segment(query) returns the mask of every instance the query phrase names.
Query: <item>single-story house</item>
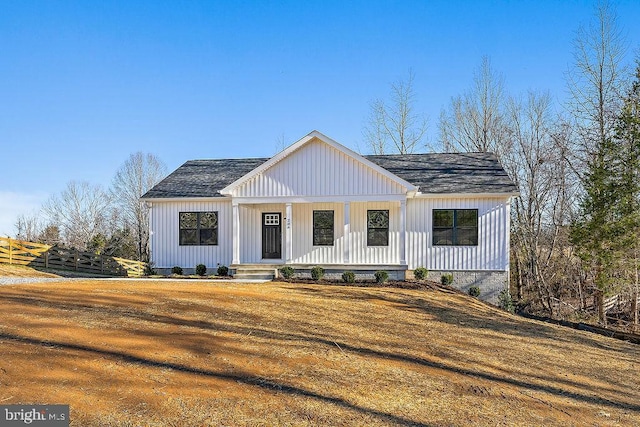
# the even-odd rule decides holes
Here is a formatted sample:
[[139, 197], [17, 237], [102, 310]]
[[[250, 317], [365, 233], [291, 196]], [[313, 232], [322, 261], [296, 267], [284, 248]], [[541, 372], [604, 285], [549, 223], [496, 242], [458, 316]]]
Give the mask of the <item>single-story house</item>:
[[224, 264], [238, 277], [273, 276], [278, 268], [288, 265], [300, 272], [307, 272], [317, 264], [333, 275], [349, 270], [359, 275], [385, 269], [392, 278], [403, 279], [406, 273], [419, 267], [427, 267], [431, 278], [438, 281], [445, 271], [454, 275], [454, 285], [464, 290], [475, 284], [481, 288], [483, 298], [492, 300], [509, 282], [510, 201], [518, 191], [493, 153], [448, 153], [397, 155], [360, 155], [319, 132], [314, 131], [271, 158], [189, 160], [142, 196], [150, 211], [150, 254], [155, 269], [167, 273], [175, 265], [191, 272], [197, 264], [205, 264], [211, 271]]

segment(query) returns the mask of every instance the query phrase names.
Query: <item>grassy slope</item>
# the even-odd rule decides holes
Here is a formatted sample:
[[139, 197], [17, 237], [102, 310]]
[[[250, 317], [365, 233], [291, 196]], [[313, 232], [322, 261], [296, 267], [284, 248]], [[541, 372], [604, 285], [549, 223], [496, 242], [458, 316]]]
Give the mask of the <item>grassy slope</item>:
[[640, 347], [588, 333], [516, 318], [461, 295], [435, 291], [283, 284], [241, 285], [171, 282], [92, 281], [0, 286], [0, 403], [71, 403], [72, 425], [367, 425], [640, 425]]
[[39, 277], [52, 278], [59, 277], [58, 275], [48, 272], [39, 271], [27, 266], [15, 265], [0, 263], [0, 277], [4, 276], [7, 277]]

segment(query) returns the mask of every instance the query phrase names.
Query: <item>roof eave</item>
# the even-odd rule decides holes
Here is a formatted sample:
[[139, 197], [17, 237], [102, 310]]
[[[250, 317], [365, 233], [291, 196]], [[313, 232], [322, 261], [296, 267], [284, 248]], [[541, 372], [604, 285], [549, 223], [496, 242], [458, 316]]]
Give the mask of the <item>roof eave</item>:
[[213, 196], [188, 196], [184, 197], [178, 196], [174, 196], [172, 197], [141, 197], [140, 200], [146, 202], [177, 202], [200, 201], [231, 201], [231, 198], [227, 197]]
[[485, 192], [471, 193], [417, 193], [414, 198], [508, 198], [520, 196], [520, 192]]

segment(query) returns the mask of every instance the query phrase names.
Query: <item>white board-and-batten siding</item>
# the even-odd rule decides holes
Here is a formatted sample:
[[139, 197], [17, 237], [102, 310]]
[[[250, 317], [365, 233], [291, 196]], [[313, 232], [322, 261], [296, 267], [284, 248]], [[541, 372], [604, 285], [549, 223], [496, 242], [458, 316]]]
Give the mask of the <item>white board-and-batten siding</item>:
[[338, 150], [319, 141], [312, 141], [299, 149], [294, 153], [236, 187], [232, 192], [232, 197], [247, 198], [290, 197], [294, 196], [307, 197], [365, 196], [398, 195], [404, 194], [406, 190], [402, 185], [370, 167]]
[[[508, 271], [509, 255], [509, 198], [493, 197], [418, 198], [407, 200], [406, 211], [406, 259], [408, 268], [425, 267], [432, 271]], [[399, 264], [401, 257], [400, 239], [401, 227], [399, 202], [349, 202], [350, 222], [345, 227], [345, 203], [328, 203], [293, 203], [291, 223], [292, 252], [290, 259], [292, 264], [345, 264], [347, 257], [350, 264]], [[152, 258], [157, 268], [170, 268], [175, 265], [190, 269], [200, 262], [213, 269], [217, 264], [230, 265], [232, 258], [232, 212], [230, 199], [215, 201], [154, 202], [151, 212], [151, 244]], [[432, 246], [432, 217], [434, 209], [478, 209], [478, 246]], [[245, 263], [275, 262], [262, 259], [262, 213], [282, 213], [282, 254], [285, 259], [286, 207], [281, 203], [269, 204], [248, 204], [239, 206], [240, 222], [240, 262]], [[218, 211], [218, 246], [179, 246], [179, 212], [195, 212], [200, 211]], [[367, 210], [388, 208], [390, 215], [389, 246], [367, 247]], [[313, 246], [313, 210], [334, 210], [334, 244], [330, 246]]]
[[[291, 263], [303, 264], [345, 264], [348, 255], [349, 264], [398, 264], [400, 259], [399, 243], [399, 203], [371, 202], [351, 202], [349, 210], [349, 235], [345, 231], [345, 203], [314, 203], [294, 204], [292, 208], [293, 216], [292, 229], [293, 251]], [[367, 210], [389, 210], [390, 215], [389, 246], [367, 246]], [[334, 210], [334, 244], [330, 246], [313, 246], [313, 210]]]
[[[345, 249], [348, 249], [350, 264], [398, 264], [400, 259], [399, 250], [399, 203], [369, 202], [370, 203], [356, 202], [350, 204], [350, 234], [345, 234], [345, 203], [300, 203], [292, 204], [291, 234], [292, 245], [291, 264], [342, 264], [346, 262]], [[240, 263], [274, 262], [271, 260], [263, 260], [261, 251], [262, 213], [281, 213], [283, 221], [282, 233], [283, 251], [283, 260], [285, 256], [285, 204], [255, 204], [253, 205], [240, 205]], [[390, 227], [389, 246], [367, 246], [367, 210], [390, 210]], [[313, 210], [332, 210], [334, 214], [334, 245], [313, 246]]]
[[[351, 234], [349, 238], [351, 251], [350, 256], [350, 262], [357, 264], [400, 264], [400, 249], [399, 245], [400, 237], [400, 203], [372, 202], [367, 202], [365, 203], [351, 203], [350, 211], [351, 215]], [[388, 246], [367, 246], [367, 210], [389, 210], [389, 242]]]
[[[153, 202], [150, 213], [150, 244], [151, 258], [156, 268], [170, 268], [174, 266], [180, 266], [184, 268], [194, 268], [198, 264], [205, 264], [210, 271], [214, 271], [218, 264], [223, 265], [230, 265], [232, 257], [232, 227], [231, 200], [220, 198], [219, 200], [193, 201], [181, 201]], [[218, 211], [218, 245], [201, 246], [197, 245], [179, 245], [179, 212], [211, 212]]]
[[[292, 247], [293, 251], [291, 263], [314, 264], [327, 263], [338, 264], [343, 263], [344, 259], [345, 241], [344, 218], [344, 204], [340, 203], [316, 203], [312, 204], [307, 203], [303, 204], [294, 204], [292, 207], [293, 218], [292, 225]], [[332, 210], [334, 213], [334, 244], [331, 246], [313, 246], [313, 210]]]
[[[510, 206], [509, 197], [462, 197], [422, 198], [418, 197], [407, 201], [407, 226], [406, 230], [407, 260], [408, 268], [412, 270], [418, 267], [424, 267], [432, 271], [508, 271], [509, 265], [509, 226]], [[432, 213], [434, 209], [478, 209], [478, 246], [432, 246]]]
[[[284, 257], [285, 235], [285, 205], [281, 204], [259, 204], [255, 205], [239, 205], [240, 227], [240, 263], [258, 263], [263, 262], [262, 255], [262, 213], [281, 213], [281, 225], [282, 246], [281, 251]], [[273, 260], [263, 260], [270, 263], [276, 262]]]

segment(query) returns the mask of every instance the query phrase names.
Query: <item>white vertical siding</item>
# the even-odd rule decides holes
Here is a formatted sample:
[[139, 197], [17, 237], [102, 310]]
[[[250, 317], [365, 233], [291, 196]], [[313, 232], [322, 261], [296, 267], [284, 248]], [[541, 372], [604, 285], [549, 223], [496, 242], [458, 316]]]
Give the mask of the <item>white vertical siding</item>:
[[[342, 264], [344, 260], [345, 245], [344, 222], [344, 203], [301, 203], [292, 205], [292, 245], [293, 249], [292, 263], [309, 264]], [[359, 203], [351, 202], [351, 215], [350, 263], [359, 264], [398, 264], [400, 260], [399, 242], [400, 226], [400, 203], [376, 202]], [[284, 250], [284, 204], [258, 204], [254, 205], [240, 205], [240, 214], [241, 242], [240, 247], [242, 263], [262, 263], [262, 231], [261, 216], [262, 212], [280, 212], [283, 216], [283, 252]], [[390, 213], [390, 225], [389, 246], [367, 247], [367, 213], [368, 209], [388, 209]], [[313, 246], [313, 210], [334, 210], [334, 246]]]
[[[285, 204], [257, 204], [253, 205], [239, 205], [240, 215], [240, 263], [262, 263], [262, 213], [281, 213], [282, 235], [282, 256], [285, 256], [284, 250], [285, 236]], [[271, 263], [277, 262], [276, 260], [265, 260]]]
[[[430, 270], [507, 270], [509, 259], [509, 201], [505, 198], [435, 198], [422, 199], [418, 198], [407, 200], [407, 262], [410, 270], [422, 266]], [[432, 213], [433, 209], [478, 209], [478, 246], [432, 246]]]
[[[508, 270], [509, 252], [509, 202], [507, 198], [418, 198], [407, 200], [406, 219], [406, 255], [409, 269], [423, 266], [431, 270]], [[349, 264], [400, 264], [400, 202], [350, 202], [350, 237], [345, 236], [344, 217], [344, 203], [293, 203], [292, 208], [292, 251], [291, 262], [303, 264], [341, 264], [345, 262], [344, 255], [348, 251], [350, 256]], [[213, 268], [218, 264], [230, 265], [232, 258], [232, 208], [230, 199], [216, 201], [154, 202], [151, 211], [151, 248], [152, 260], [157, 268], [169, 268], [176, 265], [189, 268], [201, 263]], [[477, 246], [432, 246], [432, 213], [433, 209], [479, 209], [479, 233]], [[240, 263], [262, 263], [262, 212], [279, 212], [282, 216], [282, 255], [285, 256], [285, 204], [241, 204], [239, 208], [240, 224]], [[178, 212], [218, 211], [218, 246], [179, 246]], [[389, 246], [381, 247], [367, 247], [367, 209], [388, 209], [390, 214]], [[334, 246], [313, 246], [313, 210], [334, 210]]]
[[[293, 211], [292, 233], [293, 245], [293, 250], [292, 263], [317, 264], [326, 263], [335, 264], [343, 262], [344, 244], [344, 203], [315, 203], [313, 204], [293, 204]], [[331, 246], [313, 246], [313, 210], [334, 210], [334, 244]]]
[[265, 171], [236, 188], [233, 193], [233, 197], [263, 197], [278, 196], [377, 195], [402, 194], [406, 191], [401, 185], [362, 163], [353, 159], [344, 153], [320, 141], [316, 141], [305, 145], [297, 151]]
[[[184, 268], [193, 268], [198, 264], [203, 263], [209, 268], [215, 268], [218, 264], [230, 266], [232, 258], [232, 227], [231, 204], [230, 200], [222, 199], [218, 201], [154, 202], [151, 209], [151, 240], [150, 244], [151, 258], [156, 268], [170, 268], [174, 266], [180, 266]], [[218, 211], [218, 246], [179, 246], [179, 212], [209, 212]]]
[[[399, 264], [400, 260], [399, 242], [400, 224], [400, 203], [378, 202], [359, 203], [351, 202], [351, 228], [350, 251], [350, 262], [354, 264]], [[389, 210], [389, 246], [367, 246], [367, 210]]]

